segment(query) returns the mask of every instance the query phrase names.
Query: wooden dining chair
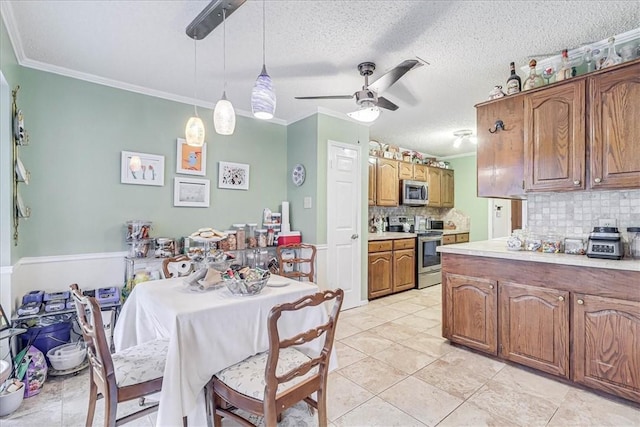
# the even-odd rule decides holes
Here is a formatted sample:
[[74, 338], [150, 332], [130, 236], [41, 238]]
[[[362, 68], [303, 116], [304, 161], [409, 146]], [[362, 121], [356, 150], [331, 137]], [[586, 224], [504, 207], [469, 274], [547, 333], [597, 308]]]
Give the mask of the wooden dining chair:
[[[232, 411], [232, 407], [263, 416], [266, 427], [275, 427], [279, 417], [284, 410], [303, 400], [318, 410], [319, 425], [325, 427], [327, 422], [326, 394], [329, 362], [333, 346], [335, 330], [344, 295], [342, 288], [334, 291], [330, 290], [303, 297], [293, 302], [274, 306], [268, 316], [269, 350], [251, 357], [215, 374], [205, 388], [208, 425], [221, 426], [223, 417], [228, 417], [245, 426], [253, 426], [250, 422]], [[333, 301], [333, 307], [327, 322], [291, 337], [281, 338], [278, 329], [278, 322], [283, 313], [302, 310], [306, 307], [315, 306]], [[299, 350], [297, 346], [321, 339], [325, 339], [322, 348], [318, 355], [308, 355]], [[311, 396], [317, 392], [316, 400]]]
[[89, 401], [86, 422], [87, 427], [92, 426], [97, 399], [105, 398], [105, 426], [112, 427], [121, 425], [157, 410], [157, 403], [129, 415], [117, 419], [117, 403], [141, 398], [149, 394], [161, 391], [165, 364], [168, 347], [168, 340], [155, 340], [111, 354], [108, 348], [99, 305], [94, 297], [83, 296], [76, 283], [70, 286], [75, 304], [78, 320], [87, 349], [87, 355], [90, 365], [90, 378]]
[[316, 251], [316, 247], [313, 245], [302, 243], [291, 244], [278, 246], [276, 250], [278, 259], [279, 271], [279, 275], [299, 280], [306, 279], [312, 283], [314, 280], [314, 271]]
[[163, 260], [162, 264], [162, 268], [165, 279], [166, 278], [180, 277], [189, 275], [193, 271], [193, 267], [192, 260], [188, 256], [184, 255], [178, 255], [178, 256], [167, 258]]

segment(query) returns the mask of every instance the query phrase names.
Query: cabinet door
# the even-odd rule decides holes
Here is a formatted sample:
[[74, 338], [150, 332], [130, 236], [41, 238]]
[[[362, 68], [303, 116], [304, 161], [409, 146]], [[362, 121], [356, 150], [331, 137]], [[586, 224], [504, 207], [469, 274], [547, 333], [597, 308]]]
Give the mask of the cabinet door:
[[589, 117], [590, 121], [590, 187], [595, 188], [640, 188], [640, 62], [628, 67], [594, 76], [589, 79], [590, 97]]
[[454, 207], [454, 171], [446, 169], [441, 171], [441, 176], [442, 180], [441, 185], [442, 192], [441, 197], [442, 207]]
[[551, 87], [525, 96], [524, 115], [524, 141], [525, 189], [529, 191], [580, 190], [585, 188], [585, 80], [580, 80], [555, 87]]
[[573, 294], [573, 380], [582, 384], [618, 395], [640, 403], [640, 302], [615, 299], [588, 295]]
[[415, 277], [416, 273], [415, 262], [415, 249], [403, 249], [393, 251], [393, 291], [396, 292], [414, 288], [415, 286]]
[[402, 180], [405, 179], [409, 180], [413, 179], [413, 164], [407, 162], [403, 162], [402, 161], [398, 162], [398, 178]]
[[390, 294], [392, 291], [393, 278], [392, 273], [392, 254], [391, 250], [386, 252], [369, 253], [368, 258], [368, 298], [370, 299]]
[[455, 243], [462, 243], [469, 242], [469, 233], [461, 233], [455, 235]]
[[445, 273], [443, 279], [443, 336], [454, 342], [468, 346], [497, 356], [497, 282], [493, 280], [449, 273]]
[[442, 244], [444, 245], [451, 244], [455, 244], [456, 242], [456, 235], [454, 234], [450, 234], [452, 235], [446, 235], [442, 237]]
[[385, 159], [377, 159], [376, 182], [376, 201], [378, 206], [398, 206], [399, 195], [398, 162], [394, 160]]
[[442, 169], [438, 168], [429, 167], [427, 168], [428, 184], [428, 207], [438, 207], [442, 206], [441, 189], [441, 173]]
[[[524, 151], [523, 122], [524, 95], [505, 97], [487, 104], [477, 106], [477, 195], [481, 197], [520, 198], [524, 197]], [[497, 120], [503, 121], [505, 128], [492, 133]]]
[[370, 158], [368, 165], [368, 206], [375, 206], [376, 204], [376, 158]]
[[419, 181], [427, 181], [427, 166], [418, 164], [414, 164], [413, 167], [413, 179]]
[[500, 282], [499, 296], [500, 356], [512, 361], [525, 365], [556, 375], [569, 378], [569, 293], [548, 288], [543, 288], [507, 282]]

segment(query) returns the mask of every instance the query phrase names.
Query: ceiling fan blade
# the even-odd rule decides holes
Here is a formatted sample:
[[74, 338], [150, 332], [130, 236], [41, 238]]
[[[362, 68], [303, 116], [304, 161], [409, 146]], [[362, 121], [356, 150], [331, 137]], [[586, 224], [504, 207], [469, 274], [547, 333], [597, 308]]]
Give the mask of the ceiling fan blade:
[[409, 71], [423, 65], [420, 61], [413, 59], [411, 60], [406, 60], [379, 78], [368, 86], [369, 89], [379, 93], [383, 92], [391, 86], [397, 81], [405, 74]]
[[383, 108], [394, 111], [398, 109], [399, 107], [394, 103], [383, 97], [379, 97], [378, 96], [376, 105], [381, 108]]
[[353, 95], [331, 95], [327, 96], [315, 96], [299, 97], [295, 97], [295, 99], [351, 99], [355, 96]]

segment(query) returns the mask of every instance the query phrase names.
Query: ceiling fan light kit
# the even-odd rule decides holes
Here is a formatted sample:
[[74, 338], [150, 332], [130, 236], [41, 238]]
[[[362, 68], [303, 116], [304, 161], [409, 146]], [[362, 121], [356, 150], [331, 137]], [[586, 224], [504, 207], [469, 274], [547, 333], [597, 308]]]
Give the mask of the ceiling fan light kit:
[[364, 106], [357, 110], [346, 114], [353, 119], [362, 122], [369, 123], [375, 121], [379, 116], [381, 112], [377, 106]]
[[265, 52], [265, 0], [263, 0], [263, 63], [261, 73], [257, 78], [251, 94], [251, 101], [252, 113], [256, 118], [265, 120], [273, 118], [276, 106], [276, 96], [271, 77], [268, 74], [266, 69]]

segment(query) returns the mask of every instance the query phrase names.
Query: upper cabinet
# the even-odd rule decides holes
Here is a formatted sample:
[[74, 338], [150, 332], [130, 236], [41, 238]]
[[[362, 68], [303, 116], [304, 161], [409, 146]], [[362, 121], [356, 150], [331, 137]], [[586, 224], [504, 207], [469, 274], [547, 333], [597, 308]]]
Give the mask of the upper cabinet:
[[398, 161], [398, 178], [401, 180], [406, 180], [427, 181], [427, 165], [415, 164], [407, 162]]
[[443, 169], [441, 173], [442, 173], [441, 182], [441, 199], [442, 207], [447, 207], [452, 208], [454, 205], [454, 171], [449, 169]]
[[450, 169], [445, 169], [433, 167], [427, 167], [428, 197], [428, 207], [446, 207], [450, 208], [454, 206], [454, 171]]
[[563, 85], [551, 87], [546, 90], [527, 94], [524, 101], [524, 148], [525, 188], [530, 191], [585, 189], [585, 80], [578, 80]]
[[368, 206], [376, 206], [376, 169], [377, 163], [375, 158], [369, 158], [368, 167]]
[[640, 59], [559, 83], [477, 105], [478, 141], [478, 197], [522, 198], [526, 191], [565, 191], [589, 189], [617, 189], [640, 188], [640, 120]]
[[[477, 155], [477, 193], [479, 197], [491, 197], [524, 198], [524, 179], [523, 106], [524, 98], [520, 95], [503, 98], [498, 102], [492, 102], [477, 106], [477, 136], [478, 140]], [[503, 129], [496, 129], [496, 122], [505, 124]]]
[[399, 192], [398, 161], [389, 159], [377, 158], [376, 179], [376, 204], [379, 206], [398, 206], [399, 202]]
[[591, 171], [590, 184], [591, 188], [638, 188], [640, 183], [640, 64], [637, 62], [631, 66], [591, 77], [588, 81], [590, 102], [589, 107], [590, 126], [589, 133], [590, 167]]

